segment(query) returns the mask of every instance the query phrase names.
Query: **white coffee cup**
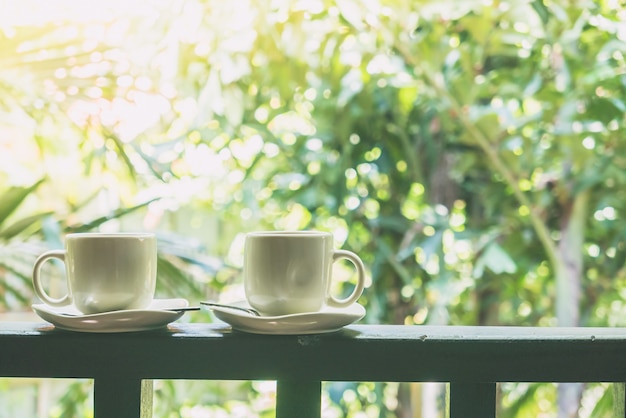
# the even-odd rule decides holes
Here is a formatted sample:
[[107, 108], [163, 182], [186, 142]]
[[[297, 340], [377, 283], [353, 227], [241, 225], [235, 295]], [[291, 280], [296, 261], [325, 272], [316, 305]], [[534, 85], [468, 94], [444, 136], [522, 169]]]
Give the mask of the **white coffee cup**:
[[[153, 300], [156, 283], [157, 257], [157, 241], [155, 235], [150, 233], [74, 233], [65, 236], [65, 250], [55, 250], [46, 252], [39, 256], [34, 264], [33, 279], [35, 294], [45, 303], [52, 306], [64, 306], [73, 303], [78, 310], [86, 314], [128, 309], [139, 309], [147, 307]], [[67, 280], [67, 293], [61, 298], [52, 298], [46, 292], [42, 284], [41, 269], [44, 263], [52, 258], [64, 261]]]
[[[353, 252], [342, 250], [334, 250], [334, 239], [331, 233], [316, 231], [274, 231], [247, 233], [244, 248], [244, 263], [243, 272], [245, 293], [248, 303], [264, 315], [284, 315], [320, 311], [324, 306], [337, 307], [346, 307], [356, 302], [363, 292], [365, 280], [365, 268], [360, 258]], [[351, 294], [344, 299], [338, 299], [331, 294], [331, 275], [333, 262], [344, 258], [354, 265], [357, 275], [357, 283]]]

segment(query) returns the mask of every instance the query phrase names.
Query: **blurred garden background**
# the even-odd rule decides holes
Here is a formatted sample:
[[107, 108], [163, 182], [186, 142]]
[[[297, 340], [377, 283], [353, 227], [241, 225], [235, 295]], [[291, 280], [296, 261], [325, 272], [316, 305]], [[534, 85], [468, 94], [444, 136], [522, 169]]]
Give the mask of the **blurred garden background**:
[[[49, 0], [0, 1], [0, 319], [33, 320], [31, 270], [35, 257], [46, 249], [62, 247], [65, 233], [81, 231], [157, 231], [160, 245], [158, 297], [186, 297], [192, 303], [207, 299], [235, 300], [243, 297], [240, 275], [243, 233], [260, 229], [317, 229], [334, 232], [337, 246], [357, 252], [368, 267], [369, 284], [360, 301], [368, 309], [364, 323], [419, 325], [626, 326], [626, 3], [622, 0], [235, 0]], [[204, 382], [164, 381], [155, 383], [155, 417], [272, 417], [275, 385], [271, 382]], [[324, 384], [324, 417], [445, 417], [445, 384], [417, 384], [330, 382]], [[611, 417], [613, 398], [612, 385], [500, 384], [498, 414], [502, 417]], [[91, 381], [0, 379], [0, 417], [92, 417]], [[184, 315], [183, 321], [213, 321], [208, 311]], [[406, 358], [407, 367], [418, 367], [419, 359]], [[347, 292], [352, 279], [341, 276]]]

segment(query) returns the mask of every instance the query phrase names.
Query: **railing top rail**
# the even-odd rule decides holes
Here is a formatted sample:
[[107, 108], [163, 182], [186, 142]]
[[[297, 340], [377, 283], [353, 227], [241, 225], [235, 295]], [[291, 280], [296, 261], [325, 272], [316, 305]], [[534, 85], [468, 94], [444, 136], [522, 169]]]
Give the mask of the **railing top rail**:
[[103, 334], [80, 333], [57, 330], [45, 323], [0, 323], [0, 377], [104, 377], [116, 375], [122, 378], [207, 379], [230, 379], [263, 380], [308, 378], [314, 380], [378, 381], [626, 381], [626, 328], [559, 328], [355, 325], [331, 334], [296, 336], [267, 336], [235, 332], [223, 324], [192, 324], [176, 323], [165, 329], [135, 333]]
[[[310, 338], [322, 337], [327, 339], [340, 338], [345, 339], [379, 341], [400, 340], [417, 340], [424, 341], [428, 339], [437, 341], [452, 340], [466, 340], [503, 342], [511, 340], [518, 341], [567, 341], [626, 340], [626, 328], [596, 327], [534, 327], [512, 326], [454, 326], [350, 325], [339, 331], [326, 334], [310, 334]], [[48, 323], [24, 322], [0, 322], [0, 336], [29, 336], [39, 335], [94, 336], [110, 338], [122, 338], [135, 336], [156, 335], [166, 338], [223, 338], [231, 334], [258, 338], [285, 338], [290, 336], [263, 336], [233, 331], [230, 326], [219, 323], [174, 323], [165, 328], [151, 331], [127, 333], [81, 333], [58, 330]], [[305, 338], [304, 335], [297, 338]]]

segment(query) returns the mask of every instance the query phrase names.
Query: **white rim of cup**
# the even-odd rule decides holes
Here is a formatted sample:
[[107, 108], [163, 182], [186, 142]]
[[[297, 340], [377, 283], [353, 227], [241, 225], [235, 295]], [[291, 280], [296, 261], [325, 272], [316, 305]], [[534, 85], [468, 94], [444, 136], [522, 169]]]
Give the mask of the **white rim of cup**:
[[251, 236], [256, 236], [260, 237], [265, 236], [301, 236], [299, 237], [306, 236], [325, 236], [332, 235], [332, 232], [321, 231], [303, 230], [301, 231], [257, 231], [251, 232], [246, 235]]
[[66, 234], [66, 238], [151, 238], [155, 237], [155, 233], [129, 232], [109, 233], [89, 232], [84, 233], [72, 233]]

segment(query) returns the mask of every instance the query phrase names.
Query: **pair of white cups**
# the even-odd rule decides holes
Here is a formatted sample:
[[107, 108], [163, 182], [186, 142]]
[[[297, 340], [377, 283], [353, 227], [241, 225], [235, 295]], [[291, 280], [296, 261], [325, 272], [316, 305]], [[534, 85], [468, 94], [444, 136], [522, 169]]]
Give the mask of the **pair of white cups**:
[[[365, 281], [365, 269], [360, 258], [353, 252], [334, 249], [334, 240], [331, 233], [317, 231], [267, 232], [252, 232], [246, 235], [243, 270], [245, 293], [249, 304], [263, 315], [272, 316], [321, 311], [325, 306], [336, 307], [346, 307], [356, 302], [363, 292]], [[78, 310], [85, 314], [127, 309], [143, 309], [152, 302], [155, 293], [157, 262], [157, 244], [155, 235], [147, 233], [79, 233], [66, 235], [66, 249], [46, 252], [36, 260], [33, 272], [33, 282], [36, 295], [45, 303], [52, 306], [63, 306], [73, 303]], [[64, 262], [67, 276], [67, 293], [61, 298], [52, 298], [46, 293], [42, 281], [41, 268], [46, 261], [56, 258]], [[339, 259], [346, 259], [354, 265], [357, 275], [356, 285], [350, 295], [342, 299], [336, 298], [331, 290], [332, 264]]]

